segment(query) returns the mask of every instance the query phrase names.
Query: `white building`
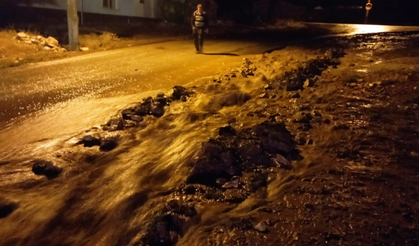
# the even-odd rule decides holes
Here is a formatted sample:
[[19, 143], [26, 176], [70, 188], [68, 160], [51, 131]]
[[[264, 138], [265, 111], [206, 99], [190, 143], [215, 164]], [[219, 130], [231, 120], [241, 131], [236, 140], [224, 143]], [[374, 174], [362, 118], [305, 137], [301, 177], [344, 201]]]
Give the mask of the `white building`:
[[[83, 13], [87, 13], [100, 14], [121, 16], [134, 17], [149, 18], [156, 19], [161, 17], [159, 6], [160, 0], [77, 0], [78, 7], [78, 11]], [[53, 4], [51, 3], [31, 3], [30, 6], [32, 7], [62, 10], [66, 10], [67, 4], [67, 0], [55, 0]]]

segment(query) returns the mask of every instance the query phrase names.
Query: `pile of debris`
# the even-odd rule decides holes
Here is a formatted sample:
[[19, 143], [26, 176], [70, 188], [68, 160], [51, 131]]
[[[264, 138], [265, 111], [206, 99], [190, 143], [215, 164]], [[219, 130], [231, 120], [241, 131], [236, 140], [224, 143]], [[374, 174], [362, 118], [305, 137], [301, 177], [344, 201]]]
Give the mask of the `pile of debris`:
[[50, 50], [56, 52], [63, 52], [68, 51], [64, 48], [60, 47], [58, 40], [53, 37], [49, 36], [50, 37], [46, 38], [40, 35], [36, 36], [31, 36], [27, 34], [24, 32], [20, 32], [16, 35], [15, 39], [17, 39], [19, 43], [33, 44], [43, 46], [44, 51], [45, 50]]

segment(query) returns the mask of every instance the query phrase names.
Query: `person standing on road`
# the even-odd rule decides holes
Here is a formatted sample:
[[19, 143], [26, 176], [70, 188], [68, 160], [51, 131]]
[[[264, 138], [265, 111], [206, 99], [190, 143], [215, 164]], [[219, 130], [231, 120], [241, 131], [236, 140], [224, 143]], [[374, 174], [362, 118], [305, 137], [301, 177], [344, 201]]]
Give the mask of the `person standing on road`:
[[193, 13], [191, 20], [192, 29], [193, 33], [195, 46], [196, 50], [196, 53], [199, 54], [203, 53], [204, 32], [208, 34], [208, 18], [206, 14], [203, 10], [202, 4], [198, 4], [197, 6], [197, 10]]

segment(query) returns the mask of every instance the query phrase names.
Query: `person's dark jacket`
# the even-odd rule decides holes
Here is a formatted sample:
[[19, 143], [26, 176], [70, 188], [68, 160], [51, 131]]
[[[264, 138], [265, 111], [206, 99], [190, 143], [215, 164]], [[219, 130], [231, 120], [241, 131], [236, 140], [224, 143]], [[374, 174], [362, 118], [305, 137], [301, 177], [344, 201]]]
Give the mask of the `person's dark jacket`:
[[192, 16], [191, 21], [191, 23], [192, 27], [197, 28], [203, 29], [207, 29], [208, 27], [208, 18], [205, 12], [200, 13], [197, 11], [195, 11]]

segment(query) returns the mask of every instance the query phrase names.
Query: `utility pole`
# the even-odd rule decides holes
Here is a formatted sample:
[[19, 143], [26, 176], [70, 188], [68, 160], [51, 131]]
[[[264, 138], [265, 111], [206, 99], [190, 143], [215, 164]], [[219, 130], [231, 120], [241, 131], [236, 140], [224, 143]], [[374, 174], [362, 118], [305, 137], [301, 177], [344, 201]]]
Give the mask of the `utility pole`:
[[67, 11], [68, 25], [69, 45], [69, 50], [72, 51], [78, 51], [79, 49], [79, 32], [78, 25], [77, 4], [77, 0], [67, 0]]

